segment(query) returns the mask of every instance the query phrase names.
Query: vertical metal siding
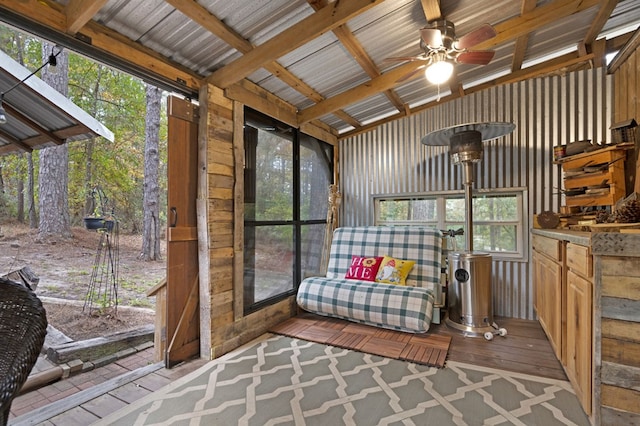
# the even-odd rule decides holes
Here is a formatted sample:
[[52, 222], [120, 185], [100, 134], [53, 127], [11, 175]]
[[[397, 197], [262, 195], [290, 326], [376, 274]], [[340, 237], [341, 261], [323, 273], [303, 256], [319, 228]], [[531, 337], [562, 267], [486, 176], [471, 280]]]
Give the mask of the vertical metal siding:
[[[430, 147], [421, 145], [420, 138], [431, 131], [468, 122], [491, 121], [507, 121], [516, 123], [516, 129], [511, 135], [485, 143], [484, 160], [477, 164], [475, 188], [527, 187], [528, 191], [529, 228], [534, 214], [547, 210], [558, 211], [563, 199], [559, 192], [562, 177], [560, 168], [552, 163], [554, 146], [584, 139], [599, 143], [608, 141], [612, 107], [612, 80], [603, 68], [551, 76], [496, 87], [449, 102], [415, 115], [383, 125], [370, 132], [340, 141], [339, 169], [343, 196], [341, 223], [350, 227], [373, 224], [372, 194], [463, 190], [461, 167], [451, 165], [447, 147]], [[529, 262], [493, 260], [494, 288], [494, 313], [501, 316], [535, 319]]]

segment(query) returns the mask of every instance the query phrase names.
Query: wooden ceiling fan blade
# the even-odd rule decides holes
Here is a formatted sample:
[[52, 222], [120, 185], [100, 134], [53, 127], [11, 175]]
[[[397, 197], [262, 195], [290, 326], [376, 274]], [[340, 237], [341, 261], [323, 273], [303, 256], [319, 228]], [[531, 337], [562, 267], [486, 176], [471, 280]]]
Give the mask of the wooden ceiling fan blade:
[[484, 24], [458, 39], [456, 46], [459, 49], [467, 49], [492, 38], [498, 35], [492, 25]]
[[473, 51], [463, 52], [458, 55], [456, 59], [457, 62], [467, 64], [485, 65], [489, 64], [495, 55], [495, 51], [491, 50], [489, 51]]
[[423, 28], [420, 32], [422, 41], [430, 47], [435, 48], [440, 48], [443, 44], [442, 34], [439, 29]]
[[424, 69], [426, 65], [422, 65], [420, 66], [411, 72], [398, 79], [397, 82], [400, 83], [410, 80], [412, 78], [417, 74]]

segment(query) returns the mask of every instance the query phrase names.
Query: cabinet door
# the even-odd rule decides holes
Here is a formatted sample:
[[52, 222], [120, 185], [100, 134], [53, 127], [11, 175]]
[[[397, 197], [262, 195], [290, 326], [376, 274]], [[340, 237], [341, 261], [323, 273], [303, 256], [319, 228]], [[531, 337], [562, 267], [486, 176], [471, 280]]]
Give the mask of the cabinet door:
[[547, 257], [534, 251], [533, 254], [533, 276], [535, 288], [535, 307], [537, 311], [539, 322], [545, 331], [557, 358], [561, 360], [562, 334], [561, 328], [562, 322], [562, 269], [560, 265]]
[[592, 357], [592, 283], [570, 270], [567, 273], [567, 331], [566, 335], [567, 341], [566, 373], [573, 386], [577, 396], [587, 414], [591, 414]]

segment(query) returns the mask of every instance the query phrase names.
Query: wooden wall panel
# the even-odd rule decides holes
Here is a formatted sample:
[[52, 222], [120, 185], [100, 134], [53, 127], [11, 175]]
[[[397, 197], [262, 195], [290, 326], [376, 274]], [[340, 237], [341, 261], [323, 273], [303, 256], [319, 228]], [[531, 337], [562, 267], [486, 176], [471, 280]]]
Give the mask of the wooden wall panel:
[[614, 122], [621, 122], [634, 117], [638, 122], [640, 118], [640, 51], [637, 50], [629, 56], [625, 63], [615, 70], [614, 75]]
[[640, 424], [640, 335], [640, 257], [640, 234], [597, 233], [592, 235], [592, 247], [595, 263], [595, 307], [594, 324], [596, 343], [596, 421], [604, 425], [631, 424]]
[[295, 313], [295, 301], [293, 297], [246, 316], [243, 312], [242, 294], [243, 278], [242, 260], [243, 222], [243, 138], [242, 134], [243, 114], [243, 105], [227, 98], [222, 90], [210, 85], [201, 89], [200, 98], [207, 101], [201, 105], [200, 160], [199, 192], [198, 199], [200, 269], [205, 277], [201, 282], [201, 305], [205, 305], [201, 310], [201, 353], [213, 359], [265, 333], [269, 327], [290, 317]]
[[[633, 119], [640, 123], [640, 48], [640, 30], [637, 30], [635, 34], [628, 43], [613, 60], [609, 67], [614, 76], [614, 103], [613, 122], [618, 123]], [[627, 167], [627, 172], [630, 176], [628, 182], [633, 183], [635, 192], [640, 192], [640, 126], [635, 128], [636, 149], [632, 154], [635, 161], [635, 170], [632, 165]]]

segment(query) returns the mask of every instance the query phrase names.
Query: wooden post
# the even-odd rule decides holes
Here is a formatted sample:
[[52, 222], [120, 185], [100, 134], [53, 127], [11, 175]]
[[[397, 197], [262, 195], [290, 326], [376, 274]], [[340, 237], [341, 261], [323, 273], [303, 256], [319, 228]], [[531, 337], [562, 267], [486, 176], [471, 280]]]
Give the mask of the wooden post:
[[332, 239], [333, 231], [337, 228], [338, 224], [337, 216], [338, 208], [340, 204], [342, 195], [338, 190], [337, 185], [331, 184], [329, 188], [327, 219], [320, 267], [320, 272], [326, 274]]

